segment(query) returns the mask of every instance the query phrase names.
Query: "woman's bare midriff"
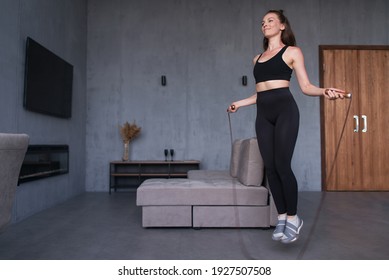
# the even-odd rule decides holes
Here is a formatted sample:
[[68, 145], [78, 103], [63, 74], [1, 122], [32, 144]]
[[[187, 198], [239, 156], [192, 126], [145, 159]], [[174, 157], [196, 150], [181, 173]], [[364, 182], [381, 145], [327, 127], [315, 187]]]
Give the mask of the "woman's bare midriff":
[[289, 81], [285, 80], [272, 80], [268, 81], [262, 82], [256, 84], [256, 92], [260, 92], [275, 89], [280, 88], [289, 87]]

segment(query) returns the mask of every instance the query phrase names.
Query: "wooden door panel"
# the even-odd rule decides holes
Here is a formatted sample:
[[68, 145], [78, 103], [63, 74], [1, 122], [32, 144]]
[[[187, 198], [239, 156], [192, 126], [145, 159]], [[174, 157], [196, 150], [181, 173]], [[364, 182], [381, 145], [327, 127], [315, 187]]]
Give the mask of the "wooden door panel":
[[[343, 100], [332, 101], [325, 99], [323, 100], [325, 120], [323, 124], [324, 128], [324, 144], [326, 148], [325, 159], [325, 175], [324, 183], [328, 190], [336, 190], [339, 186], [343, 189], [348, 189], [352, 188], [352, 183], [358, 174], [354, 171], [361, 168], [359, 158], [355, 159], [355, 154], [349, 152], [349, 147], [357, 145], [353, 130], [355, 125], [352, 117], [354, 111], [358, 111], [358, 104], [356, 99], [352, 98], [351, 100], [347, 99]], [[334, 87], [346, 89], [349, 92], [356, 93], [358, 82], [358, 70], [357, 51], [334, 50], [324, 52], [324, 87]], [[347, 115], [348, 108], [350, 110], [349, 115]], [[344, 124], [346, 129], [343, 130]], [[346, 124], [346, 117], [348, 117]]]
[[[337, 49], [333, 48], [322, 50], [321, 56], [322, 64], [321, 83], [324, 88], [332, 86], [345, 89], [353, 93], [350, 110], [342, 139], [340, 141], [340, 134], [342, 130], [348, 106], [347, 100], [333, 102], [326, 100], [322, 100], [323, 164], [323, 184], [326, 190], [334, 191], [389, 190], [389, 151], [386, 147], [389, 143], [389, 131], [387, 127], [389, 123], [389, 119], [386, 109], [389, 105], [389, 61], [388, 57], [389, 47], [376, 49], [360, 48], [352, 49], [348, 47], [343, 49]], [[359, 120], [359, 131], [354, 133], [355, 123], [354, 116]], [[361, 132], [365, 127], [364, 121], [365, 115], [367, 119], [367, 132]]]
[[[388, 129], [389, 119], [387, 110], [389, 103], [389, 94], [388, 90], [389, 86], [389, 70], [388, 55], [389, 51], [381, 50], [359, 50], [359, 56], [360, 74], [359, 91], [365, 93], [365, 97], [360, 99], [360, 115], [367, 117], [367, 132], [360, 132], [361, 142], [360, 151], [363, 161], [363, 170], [361, 171], [364, 175], [361, 181], [360, 189], [365, 190], [384, 190], [389, 188], [389, 182], [388, 178], [389, 170], [389, 149], [385, 147], [389, 144], [389, 134]], [[364, 128], [364, 124], [362, 124], [362, 129]]]

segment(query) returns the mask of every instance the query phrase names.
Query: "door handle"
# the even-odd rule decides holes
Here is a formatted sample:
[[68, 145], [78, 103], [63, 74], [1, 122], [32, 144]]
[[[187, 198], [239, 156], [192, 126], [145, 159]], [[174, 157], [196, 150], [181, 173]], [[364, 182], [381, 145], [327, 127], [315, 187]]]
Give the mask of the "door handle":
[[355, 121], [355, 125], [354, 132], [359, 132], [359, 117], [356, 115], [353, 116], [353, 117]]
[[367, 116], [366, 115], [362, 115], [361, 118], [363, 119], [364, 125], [364, 129], [363, 127], [362, 132], [367, 132]]

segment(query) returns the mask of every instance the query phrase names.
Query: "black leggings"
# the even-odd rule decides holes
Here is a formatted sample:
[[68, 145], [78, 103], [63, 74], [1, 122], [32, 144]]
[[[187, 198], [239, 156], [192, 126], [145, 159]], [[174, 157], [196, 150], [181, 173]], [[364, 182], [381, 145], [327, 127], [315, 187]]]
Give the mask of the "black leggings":
[[298, 189], [297, 182], [291, 167], [291, 163], [299, 128], [299, 111], [296, 103], [289, 89], [290, 88], [279, 88], [257, 93], [257, 107], [256, 130], [259, 148], [264, 161], [265, 168], [270, 188], [277, 210], [279, 214], [287, 213], [289, 215], [296, 215], [297, 211]]

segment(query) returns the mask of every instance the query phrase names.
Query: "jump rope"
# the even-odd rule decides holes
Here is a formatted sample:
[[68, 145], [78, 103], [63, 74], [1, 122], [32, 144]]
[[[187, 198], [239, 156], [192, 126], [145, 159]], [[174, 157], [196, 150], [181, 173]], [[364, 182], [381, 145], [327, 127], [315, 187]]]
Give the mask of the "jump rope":
[[[239, 211], [237, 201], [237, 194], [236, 185], [234, 181], [233, 186], [233, 200], [235, 207], [234, 206], [235, 221], [235, 225], [238, 230], [239, 241], [242, 253], [247, 259], [252, 260], [256, 259], [250, 254], [245, 244], [242, 233], [240, 229], [240, 224]], [[340, 146], [344, 133], [349, 114], [351, 107], [352, 93], [346, 93], [343, 97], [350, 100], [347, 108], [346, 115], [342, 128], [340, 136], [336, 146], [334, 158], [333, 158], [330, 170], [325, 182], [327, 183], [332, 176], [339, 150]], [[297, 259], [302, 259], [311, 240], [311, 238], [316, 228], [318, 219], [321, 213], [323, 204], [326, 196], [326, 192], [323, 192], [315, 215], [313, 224], [308, 234], [307, 240], [305, 242], [300, 252], [297, 257]], [[230, 138], [231, 146], [231, 152], [233, 147], [233, 137], [231, 120], [230, 116], [231, 112], [227, 111], [229, 127]], [[231, 105], [231, 109], [235, 111], [235, 105]]]
[[[339, 139], [336, 146], [334, 157], [332, 161], [331, 167], [325, 182], [327, 184], [331, 178], [335, 165], [339, 150], [341, 142], [342, 139], [345, 131], [345, 129], [349, 115], [352, 103], [352, 93], [348, 93], [344, 95], [344, 97], [350, 100], [347, 109], [345, 118]], [[315, 231], [317, 224], [318, 219], [321, 213], [323, 204], [327, 193], [328, 192], [324, 191], [322, 196], [321, 197], [318, 208], [317, 208], [313, 224], [310, 231], [309, 231], [307, 239], [302, 248], [298, 256], [297, 255], [297, 259], [301, 260], [303, 257], [310, 243], [311, 239], [312, 236]]]
[[[244, 241], [241, 229], [241, 227], [239, 215], [238, 203], [236, 186], [236, 182], [234, 180], [233, 183], [233, 203], [234, 207], [235, 225], [238, 231], [238, 234], [239, 242], [242, 254], [244, 255], [246, 259], [250, 260], [254, 260], [257, 259], [253, 257], [249, 252]], [[233, 143], [233, 138], [231, 121], [230, 112], [227, 113], [228, 116], [229, 128], [230, 135], [231, 149], [231, 153], [232, 155]], [[231, 109], [235, 109], [235, 105], [231, 105]]]

